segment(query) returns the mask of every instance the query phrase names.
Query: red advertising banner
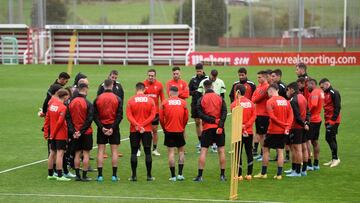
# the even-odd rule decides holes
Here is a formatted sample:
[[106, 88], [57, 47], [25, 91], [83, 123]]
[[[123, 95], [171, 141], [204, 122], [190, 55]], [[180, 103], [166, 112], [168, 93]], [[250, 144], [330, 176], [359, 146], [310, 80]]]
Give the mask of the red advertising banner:
[[293, 65], [302, 62], [308, 65], [315, 66], [333, 66], [360, 65], [360, 52], [304, 52], [300, 53], [294, 52], [230, 52], [192, 52], [189, 56], [189, 65], [194, 65], [198, 63], [203, 63], [209, 65], [218, 65], [241, 66], [264, 66], [289, 65]]

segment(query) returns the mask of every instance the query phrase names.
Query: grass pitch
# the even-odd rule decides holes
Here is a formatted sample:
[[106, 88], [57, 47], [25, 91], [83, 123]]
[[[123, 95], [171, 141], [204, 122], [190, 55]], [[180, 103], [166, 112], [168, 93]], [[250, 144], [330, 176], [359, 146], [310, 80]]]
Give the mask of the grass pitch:
[[[205, 202], [229, 199], [229, 181], [224, 183], [219, 182], [219, 171], [217, 155], [212, 153], [208, 154], [204, 175], [204, 183], [194, 183], [191, 179], [197, 174], [197, 164], [198, 154], [194, 151], [197, 140], [195, 136], [195, 128], [193, 124], [188, 125], [187, 132], [186, 158], [184, 171], [185, 181], [172, 183], [168, 181], [169, 173], [166, 149], [163, 145], [163, 133], [159, 132], [159, 143], [160, 157], [153, 157], [153, 174], [157, 180], [153, 182], [146, 182], [145, 163], [143, 154], [139, 159], [138, 170], [138, 182], [132, 183], [126, 180], [131, 175], [130, 162], [130, 153], [129, 142], [126, 140], [121, 143], [120, 150], [125, 156], [119, 161], [119, 176], [121, 180], [117, 183], [111, 183], [111, 167], [109, 158], [105, 161], [104, 170], [105, 181], [100, 184], [94, 181], [89, 183], [75, 182], [59, 182], [46, 180], [47, 172], [47, 165], [45, 161], [34, 165], [6, 172], [4, 170], [46, 159], [47, 153], [47, 147], [40, 130], [44, 119], [38, 118], [36, 114], [44, 99], [47, 88], [55, 79], [59, 72], [67, 70], [65, 66], [55, 65], [21, 65], [17, 66], [0, 66], [0, 134], [1, 138], [0, 147], [0, 202], [70, 202], [74, 201], [81, 202], [163, 202], [198, 201], [203, 198]], [[334, 87], [340, 91], [342, 98], [342, 113], [343, 121], [339, 129], [338, 141], [341, 164], [336, 168], [323, 167], [322, 163], [330, 159], [330, 151], [325, 141], [324, 128], [322, 126], [320, 139], [321, 153], [320, 158], [321, 170], [316, 172], [309, 172], [307, 177], [291, 179], [286, 177], [279, 182], [271, 179], [246, 181], [239, 183], [239, 199], [243, 201], [309, 202], [358, 202], [360, 198], [358, 169], [360, 165], [358, 157], [360, 150], [357, 146], [360, 109], [359, 107], [360, 89], [357, 83], [360, 77], [360, 67], [310, 67], [309, 74], [318, 80], [325, 76], [331, 80]], [[98, 85], [104, 80], [111, 69], [116, 69], [120, 72], [119, 79], [125, 90], [126, 101], [134, 92], [134, 86], [136, 82], [144, 80], [146, 76], [147, 66], [92, 66], [81, 65], [74, 68], [73, 73], [82, 72], [87, 75], [90, 81], [90, 90], [88, 98], [92, 101], [95, 97]], [[224, 80], [229, 91], [233, 82], [237, 79], [237, 67], [217, 67], [220, 78]], [[158, 79], [164, 84], [171, 76], [171, 68], [165, 66], [155, 67], [158, 72]], [[288, 83], [296, 79], [294, 67], [283, 67], [283, 80]], [[193, 67], [182, 67], [182, 78], [188, 82], [194, 73]], [[122, 139], [127, 138], [129, 133], [129, 124], [125, 118], [120, 125]], [[255, 80], [257, 71], [265, 67], [248, 67], [249, 79]], [[227, 142], [226, 146], [229, 151], [230, 116], [226, 123]], [[269, 176], [275, 174], [276, 164], [272, 162], [269, 167]], [[227, 153], [227, 177], [230, 173], [230, 157]], [[260, 171], [261, 164], [257, 162], [254, 167], [254, 174]], [[97, 173], [89, 173], [90, 177], [95, 178]], [[209, 73], [212, 67], [206, 67], [205, 72]], [[92, 152], [92, 157], [96, 157], [96, 148]], [[290, 164], [285, 164], [284, 169], [291, 168]], [[95, 167], [96, 162], [92, 160], [91, 165]], [[226, 100], [229, 107], [229, 100], [227, 96]], [[73, 82], [73, 77], [69, 83]]]

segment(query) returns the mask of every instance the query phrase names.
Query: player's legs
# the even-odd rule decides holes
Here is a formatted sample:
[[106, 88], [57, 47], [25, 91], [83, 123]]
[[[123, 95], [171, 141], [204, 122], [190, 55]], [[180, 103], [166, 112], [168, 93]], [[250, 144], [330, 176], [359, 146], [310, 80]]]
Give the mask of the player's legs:
[[[265, 116], [257, 116], [255, 123], [256, 129], [256, 133], [258, 138], [257, 139], [260, 144], [262, 152], [263, 150], [264, 142], [268, 127], [269, 123], [269, 117]], [[261, 162], [262, 154], [261, 152], [260, 155], [254, 158]]]
[[223, 180], [225, 180], [225, 172], [226, 164], [225, 147], [223, 146], [219, 146], [218, 149], [219, 162], [220, 168], [220, 178]]
[[85, 181], [87, 178], [87, 173], [89, 169], [90, 152], [91, 151], [85, 150], [83, 150], [83, 168], [82, 172], [83, 170], [83, 175], [82, 177]]
[[181, 147], [179, 147], [178, 150], [179, 157], [178, 164], [178, 174], [179, 176], [177, 177], [182, 176], [183, 176], [183, 170], [185, 158], [185, 147], [183, 146]]
[[206, 157], [208, 150], [208, 148], [202, 147], [200, 151], [200, 154], [198, 162], [198, 177], [202, 177], [204, 166], [205, 168]]
[[63, 166], [63, 162], [64, 150], [60, 149], [59, 148], [56, 152], [56, 168], [58, 175], [59, 179], [60, 178], [63, 176], [62, 172]]
[[153, 145], [153, 149], [152, 154], [156, 156], [160, 156], [160, 154], [157, 149], [158, 139], [158, 125], [152, 125], [152, 133]]
[[311, 140], [308, 140], [306, 144], [307, 146], [308, 157], [307, 164], [308, 167], [312, 168], [312, 163], [311, 158], [313, 154], [312, 155], [311, 145], [312, 147]]
[[130, 158], [132, 173], [131, 179], [132, 178], [136, 180], [137, 174], [136, 172], [137, 168], [137, 164], [138, 162], [137, 157], [138, 147], [132, 146], [131, 149], [131, 160]]
[[115, 144], [111, 144], [110, 147], [111, 147], [112, 159], [112, 181], [116, 181], [118, 180], [117, 176], [118, 156], [118, 146], [120, 145]]
[[137, 157], [137, 153], [139, 149], [140, 145], [140, 137], [139, 133], [133, 132], [131, 132], [130, 135], [130, 139], [131, 155], [130, 159], [132, 172], [132, 176], [128, 179], [131, 181], [136, 181], [137, 174], [136, 169], [137, 171], [137, 166], [138, 162]]
[[242, 180], [242, 156], [243, 148], [245, 144], [246, 140], [246, 137], [242, 137], [242, 141], [240, 142], [238, 142], [238, 146], [241, 143], [240, 149], [238, 149], [239, 164], [238, 171], [238, 179], [241, 180]]
[[247, 177], [252, 175], [253, 171], [253, 162], [252, 149], [252, 145], [253, 135], [249, 135], [248, 137], [243, 137], [243, 141], [245, 149], [245, 150], [247, 157]]
[[302, 145], [300, 144], [294, 144], [295, 161], [296, 164], [295, 169], [295, 170], [297, 174], [300, 174], [301, 170], [302, 156]]
[[169, 167], [171, 174], [171, 178], [176, 180], [175, 169], [175, 147], [168, 147], [168, 161]]
[[200, 142], [201, 142], [202, 125], [202, 122], [200, 118], [194, 118], [195, 125], [196, 129], [197, 139], [198, 137], [199, 142], [197, 146], [198, 150], [198, 152], [200, 152], [201, 146]]
[[336, 136], [338, 131], [338, 124], [336, 124], [332, 126], [327, 125], [326, 132], [326, 140], [330, 148], [332, 157], [332, 161], [330, 165], [330, 167], [336, 167], [339, 163], [340, 165], [340, 160], [338, 157], [338, 148]]
[[196, 129], [196, 133], [198, 137], [200, 143], [200, 139], [202, 131], [202, 122], [200, 118], [194, 118], [195, 125]]
[[76, 175], [76, 180], [80, 181], [81, 180], [80, 171], [80, 166], [81, 152], [83, 151], [79, 150], [76, 150], [74, 160], [74, 164]]
[[254, 146], [253, 149], [253, 155], [255, 158], [258, 154], [259, 139], [259, 138], [258, 134], [255, 134], [253, 141]]
[[314, 170], [318, 170], [320, 169], [319, 164], [320, 145], [319, 141], [318, 140], [320, 135], [321, 121], [320, 123], [316, 123], [314, 135], [315, 135], [312, 140], [312, 142], [314, 153]]
[[275, 149], [277, 150], [278, 158], [277, 163], [278, 167], [277, 174], [275, 175], [280, 176], [281, 176], [284, 162], [284, 155], [283, 153], [284, 149], [282, 148], [277, 148], [279, 149]]
[[319, 162], [320, 146], [318, 140], [311, 140], [311, 141], [313, 148], [314, 154], [313, 152], [314, 158], [314, 165], [313, 163], [314, 168], [319, 166]]
[[54, 164], [56, 159], [56, 151], [51, 149], [49, 150], [48, 163], [48, 177], [52, 177], [54, 174], [54, 170], [56, 170], [56, 168], [54, 168]]
[[203, 130], [201, 136], [201, 146], [200, 153], [198, 161], [198, 172], [197, 176], [192, 180], [197, 181], [202, 181], [203, 170], [204, 170], [205, 165], [206, 157], [208, 150], [209, 146], [213, 143], [212, 135], [216, 132], [216, 129], [206, 129], [208, 130]]
[[98, 176], [98, 180], [103, 181], [99, 179], [102, 179], [103, 174], [102, 173], [104, 157], [105, 149], [106, 149], [106, 145], [104, 144], [98, 144], [98, 149], [97, 160]]
[[284, 161], [286, 162], [290, 160], [290, 154], [291, 148], [290, 150], [290, 145], [287, 144], [285, 147], [285, 160]]
[[263, 151], [262, 166], [261, 175], [266, 175], [267, 173], [267, 169], [269, 160], [270, 148], [266, 147], [263, 147]]
[[302, 161], [303, 165], [302, 166], [302, 170], [301, 172], [302, 176], [306, 176], [307, 175], [306, 173], [307, 167], [307, 163], [309, 156], [308, 151], [307, 142], [303, 142], [302, 145]]
[[151, 132], [146, 132], [141, 135], [142, 139], [142, 141], [144, 149], [145, 157], [145, 161], [147, 172], [147, 180], [149, 181], [154, 180], [151, 173], [152, 169], [152, 159], [151, 150], [152, 136]]
[[[259, 161], [263, 160], [262, 159], [263, 153], [264, 148], [263, 150], [264, 142], [266, 134], [262, 134], [256, 133], [257, 141], [260, 146], [260, 153], [256, 156], [253, 158]], [[256, 147], [256, 145], [253, 146]]]

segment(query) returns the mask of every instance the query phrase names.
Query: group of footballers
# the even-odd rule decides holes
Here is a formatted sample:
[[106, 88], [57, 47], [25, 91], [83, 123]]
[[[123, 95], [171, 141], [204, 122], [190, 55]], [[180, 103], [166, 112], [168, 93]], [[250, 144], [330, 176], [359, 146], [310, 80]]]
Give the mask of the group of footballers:
[[[271, 149], [276, 149], [278, 169], [275, 179], [281, 179], [284, 160], [283, 148], [286, 148], [286, 160], [291, 149], [292, 168], [286, 171], [288, 177], [305, 177], [308, 170], [319, 170], [319, 135], [322, 119], [320, 115], [324, 108], [326, 137], [332, 153], [332, 160], [324, 164], [333, 168], [340, 163], [337, 153], [337, 130], [340, 123], [340, 93], [333, 89], [328, 78], [321, 79], [317, 88], [317, 81], [307, 75], [305, 64], [300, 63], [295, 66], [298, 80], [286, 86], [281, 80], [282, 73], [280, 69], [259, 71], [257, 75], [258, 86], [248, 79], [246, 68], [242, 67], [238, 70], [239, 81], [234, 83], [230, 92], [231, 110], [240, 105], [243, 109], [242, 135], [242, 141], [238, 180], [252, 180], [254, 158], [262, 162], [261, 172], [253, 178], [267, 178], [267, 169]], [[199, 144], [198, 173], [193, 181], [202, 181], [206, 158], [209, 147], [219, 155], [220, 181], [226, 181], [225, 170], [226, 165], [225, 146], [225, 122], [227, 115], [227, 106], [224, 99], [226, 91], [225, 83], [219, 78], [217, 70], [211, 70], [210, 77], [206, 75], [202, 64], [196, 64], [196, 74], [188, 83], [181, 78], [180, 67], [172, 68], [172, 79], [167, 82], [164, 90], [162, 83], [156, 79], [156, 69], [147, 70], [147, 79], [135, 85], [135, 95], [129, 98], [125, 108], [126, 116], [130, 124], [131, 174], [129, 181], [137, 181], [137, 167], [141, 144], [144, 151], [147, 174], [146, 181], [156, 180], [152, 175], [152, 155], [160, 155], [157, 149], [158, 135], [158, 125], [160, 124], [165, 134], [164, 143], [167, 148], [170, 173], [169, 181], [181, 181], [185, 179], [183, 175], [186, 139], [187, 135], [185, 131], [189, 116], [186, 99], [191, 96], [191, 116], [194, 120]], [[124, 90], [117, 80], [118, 72], [114, 69], [99, 87], [94, 103], [87, 100], [89, 79], [82, 73], [77, 74], [73, 86], [64, 88], [70, 78], [66, 72], [60, 73], [58, 78], [50, 87], [39, 115], [45, 118], [43, 130], [44, 136], [48, 143], [49, 155], [47, 180], [70, 181], [72, 177], [77, 181], [91, 181], [86, 172], [92, 170], [89, 164], [90, 152], [93, 147], [93, 130], [91, 126], [93, 120], [97, 127], [96, 143], [98, 147], [97, 160], [97, 182], [103, 182], [103, 162], [106, 157], [105, 148], [108, 143], [111, 149], [112, 182], [118, 181], [117, 170], [120, 140], [119, 125], [123, 118]], [[247, 174], [243, 179], [241, 154], [244, 146], [247, 157]], [[178, 173], [175, 172], [176, 148], [178, 156]], [[68, 169], [68, 161], [75, 170], [75, 176]], [[313, 148], [314, 164], [311, 159], [311, 146]], [[261, 152], [256, 153], [260, 142]], [[256, 127], [255, 135], [253, 131], [254, 122]], [[82, 174], [79, 173], [82, 161]], [[167, 98], [163, 95], [166, 90]]]

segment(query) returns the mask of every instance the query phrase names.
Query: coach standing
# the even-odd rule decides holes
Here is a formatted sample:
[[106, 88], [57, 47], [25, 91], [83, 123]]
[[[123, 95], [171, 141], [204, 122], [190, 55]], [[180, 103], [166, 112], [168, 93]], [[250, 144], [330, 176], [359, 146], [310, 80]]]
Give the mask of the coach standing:
[[94, 120], [97, 126], [97, 134], [98, 154], [97, 161], [98, 169], [98, 173], [97, 182], [103, 182], [103, 175], [102, 173], [105, 148], [106, 144], [109, 143], [111, 147], [112, 157], [112, 172], [113, 170], [112, 180], [114, 182], [119, 180], [117, 176], [118, 152], [118, 147], [120, 143], [120, 136], [119, 125], [123, 117], [122, 100], [112, 92], [113, 86], [113, 81], [109, 79], [104, 81], [104, 92], [95, 99], [94, 104]]
[[224, 124], [226, 119], [227, 113], [226, 104], [223, 98], [216, 94], [212, 89], [212, 81], [206, 80], [204, 83], [205, 90], [205, 94], [200, 100], [199, 98], [197, 106], [198, 108], [198, 114], [202, 120], [203, 130], [201, 137], [201, 149], [198, 164], [198, 175], [192, 180], [199, 182], [203, 180], [202, 178], [203, 172], [205, 165], [206, 157], [208, 150], [209, 146], [215, 143], [218, 147], [218, 151], [220, 167], [221, 171], [220, 176], [220, 181], [226, 181], [225, 172], [226, 163], [225, 152], [225, 141]]
[[200, 139], [202, 130], [201, 121], [197, 113], [196, 105], [198, 100], [202, 95], [201, 93], [197, 91], [199, 87], [200, 82], [208, 78], [205, 73], [203, 69], [203, 64], [199, 63], [200, 64], [196, 64], [195, 68], [196, 72], [196, 75], [192, 77], [192, 78], [189, 83], [189, 89], [191, 98], [192, 96], [191, 105], [191, 116], [194, 120], [195, 123], [197, 136], [199, 141], [198, 148], [199, 150], [200, 148]]
[[332, 153], [332, 160], [324, 164], [326, 166], [330, 165], [330, 167], [335, 167], [340, 164], [340, 160], [338, 157], [338, 147], [337, 143], [336, 136], [338, 132], [338, 128], [340, 124], [341, 116], [340, 112], [341, 108], [341, 99], [339, 91], [335, 90], [331, 85], [330, 81], [326, 78], [323, 78], [319, 83], [321, 88], [325, 92], [324, 111], [326, 131], [326, 140], [329, 145], [330, 148]]

